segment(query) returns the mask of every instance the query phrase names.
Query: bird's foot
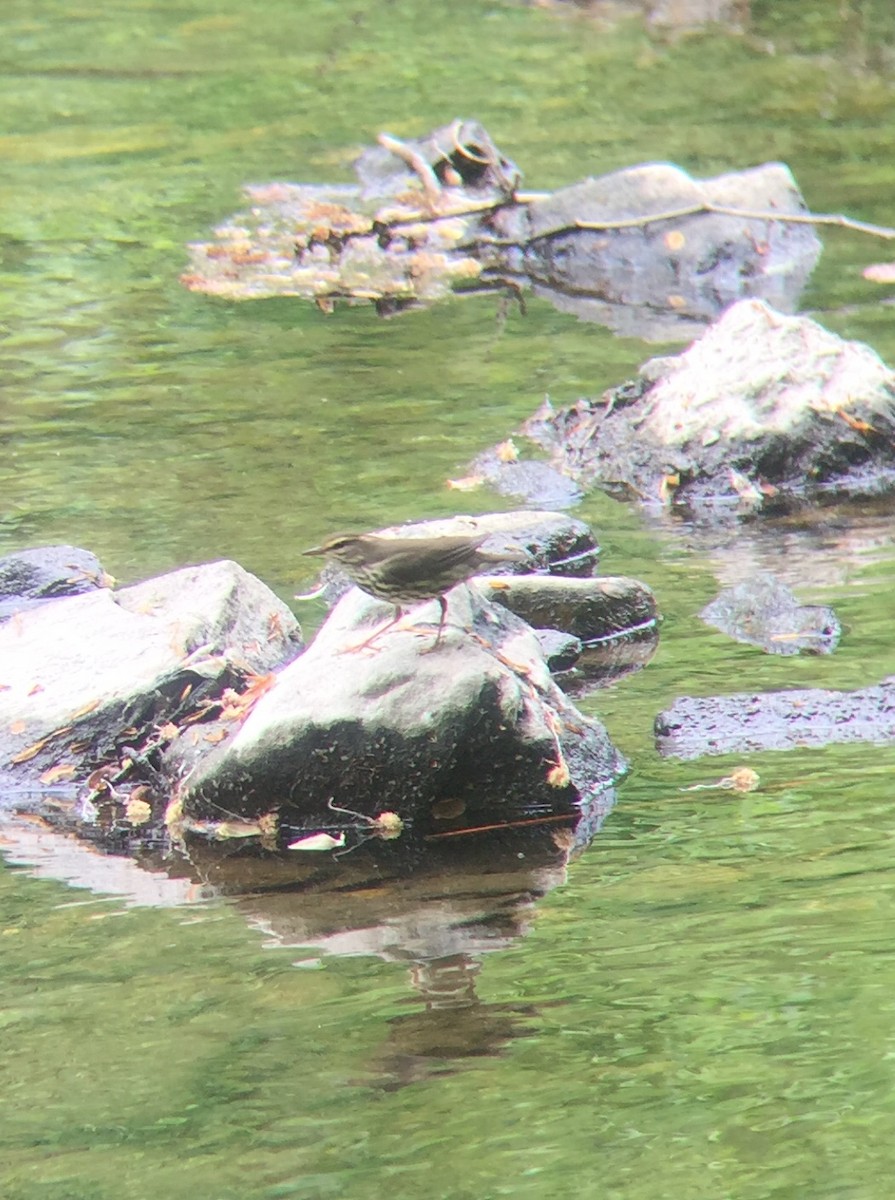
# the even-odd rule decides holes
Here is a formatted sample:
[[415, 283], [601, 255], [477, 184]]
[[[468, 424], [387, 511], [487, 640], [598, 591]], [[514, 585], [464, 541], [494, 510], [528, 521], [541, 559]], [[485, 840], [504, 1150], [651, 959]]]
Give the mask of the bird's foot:
[[346, 646], [337, 651], [341, 654], [357, 653], [368, 650], [373, 653], [377, 653], [381, 651], [381, 647], [374, 645], [384, 634], [396, 626], [401, 618], [393, 618], [378, 628], [367, 638], [363, 641], [355, 645]]

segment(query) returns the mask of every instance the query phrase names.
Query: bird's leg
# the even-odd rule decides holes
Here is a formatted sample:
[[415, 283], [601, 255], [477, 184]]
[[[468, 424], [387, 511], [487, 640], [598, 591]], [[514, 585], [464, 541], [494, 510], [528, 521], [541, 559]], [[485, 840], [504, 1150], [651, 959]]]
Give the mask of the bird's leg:
[[442, 594], [438, 597], [440, 609], [440, 617], [435, 641], [432, 648], [433, 649], [437, 648], [441, 642], [443, 635], [446, 621], [448, 606], [446, 594]]
[[[445, 594], [442, 594], [437, 597], [439, 604], [440, 614], [435, 641], [430, 646], [423, 649], [420, 653], [427, 653], [433, 651], [438, 648], [442, 641], [446, 624], [446, 620], [448, 608], [448, 602]], [[422, 635], [426, 635], [430, 632], [431, 626], [405, 626], [404, 628], [409, 632], [417, 632]]]

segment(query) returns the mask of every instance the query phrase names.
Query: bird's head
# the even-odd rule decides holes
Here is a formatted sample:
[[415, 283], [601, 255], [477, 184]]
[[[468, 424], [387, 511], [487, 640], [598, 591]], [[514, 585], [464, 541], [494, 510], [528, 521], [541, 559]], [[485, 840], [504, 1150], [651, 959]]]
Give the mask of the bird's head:
[[349, 533], [339, 533], [330, 536], [318, 546], [310, 548], [301, 553], [306, 556], [324, 556], [331, 557], [343, 563], [350, 564], [363, 560], [364, 556], [363, 546], [364, 540], [364, 535]]

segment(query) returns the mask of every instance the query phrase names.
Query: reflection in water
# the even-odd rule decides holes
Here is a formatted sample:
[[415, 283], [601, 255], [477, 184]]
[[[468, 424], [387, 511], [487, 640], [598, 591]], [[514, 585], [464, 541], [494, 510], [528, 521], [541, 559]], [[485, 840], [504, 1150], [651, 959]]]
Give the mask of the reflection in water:
[[5, 860], [12, 865], [27, 867], [34, 878], [59, 880], [74, 888], [81, 888], [118, 898], [126, 907], [176, 907], [196, 904], [211, 898], [214, 891], [183, 873], [142, 866], [128, 858], [103, 854], [91, 845], [61, 834], [36, 823], [15, 818], [5, 819], [0, 826], [0, 849]]
[[895, 496], [883, 496], [878, 498], [844, 502], [827, 507], [810, 507], [788, 514], [739, 525], [734, 539], [728, 523], [689, 525], [672, 514], [662, 514], [659, 519], [662, 525], [677, 525], [683, 543], [710, 561], [720, 583], [729, 587], [763, 572], [771, 572], [792, 587], [832, 588], [851, 581], [869, 568], [891, 561], [894, 534]]
[[581, 810], [569, 814], [564, 823], [504, 828], [498, 835], [474, 833], [441, 841], [365, 842], [349, 855], [279, 853], [199, 840], [191, 841], [184, 857], [147, 850], [138, 861], [102, 853], [87, 844], [13, 816], [3, 825], [2, 849], [9, 863], [29, 867], [33, 875], [116, 896], [128, 906], [181, 906], [223, 897], [265, 938], [265, 947], [300, 949], [295, 966], [314, 966], [313, 951], [329, 956], [371, 956], [408, 965], [407, 980], [422, 1009], [390, 1020], [388, 1043], [369, 1067], [379, 1086], [391, 1089], [427, 1074], [435, 1062], [443, 1073], [444, 1060], [497, 1053], [508, 1040], [524, 1032], [519, 1016], [530, 1014], [529, 1006], [492, 1007], [479, 1000], [475, 986], [483, 955], [510, 947], [527, 933], [538, 900], [565, 881], [567, 864], [597, 833], [615, 801], [610, 789]]

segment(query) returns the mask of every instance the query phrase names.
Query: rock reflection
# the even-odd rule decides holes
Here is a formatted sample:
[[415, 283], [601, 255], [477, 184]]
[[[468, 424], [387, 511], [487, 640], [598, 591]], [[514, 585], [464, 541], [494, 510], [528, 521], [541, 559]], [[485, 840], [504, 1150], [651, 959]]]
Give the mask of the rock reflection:
[[131, 858], [38, 824], [33, 817], [10, 816], [4, 821], [0, 842], [6, 859], [42, 878], [51, 878], [98, 893], [91, 902], [170, 907], [195, 905], [221, 897], [261, 934], [266, 948], [293, 950], [295, 967], [313, 967], [324, 956], [371, 956], [406, 966], [409, 997], [417, 1004], [388, 1020], [387, 1035], [364, 1067], [360, 1084], [392, 1091], [421, 1078], [453, 1071], [467, 1058], [499, 1054], [511, 1039], [524, 1036], [533, 1011], [528, 1004], [489, 1004], [478, 997], [477, 981], [485, 954], [508, 948], [527, 933], [538, 900], [565, 880], [568, 863], [586, 848], [614, 804], [614, 791], [608, 788], [580, 809], [536, 815], [525, 814], [497, 829], [463, 829], [468, 812], [450, 814], [395, 841], [367, 840], [347, 854], [274, 852], [260, 846], [192, 839], [179, 855], [149, 839], [142, 847], [131, 843]]

